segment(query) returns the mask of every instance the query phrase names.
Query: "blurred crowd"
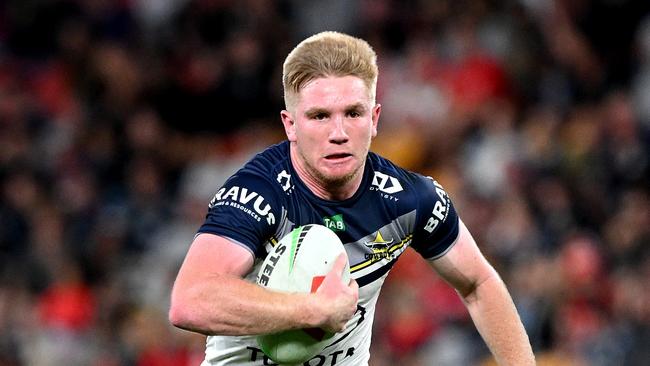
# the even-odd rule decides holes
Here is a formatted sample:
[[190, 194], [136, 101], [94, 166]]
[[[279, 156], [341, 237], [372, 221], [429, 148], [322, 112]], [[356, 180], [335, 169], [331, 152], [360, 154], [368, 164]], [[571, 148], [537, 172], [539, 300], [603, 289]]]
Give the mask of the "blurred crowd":
[[[650, 356], [650, 2], [629, 0], [328, 0], [11, 0], [0, 2], [0, 365], [180, 366], [198, 365], [203, 358], [204, 337], [172, 328], [166, 319], [172, 281], [212, 196], [227, 177], [256, 152], [284, 138], [278, 112], [283, 108], [281, 70], [283, 58], [303, 37], [322, 30], [339, 30], [367, 39], [379, 54], [378, 100], [383, 106], [379, 135], [371, 148], [408, 168], [436, 178], [448, 190], [462, 219], [509, 287], [541, 365], [648, 365]], [[494, 364], [459, 299], [414, 252], [406, 251], [388, 278], [377, 308], [370, 365], [490, 365]]]

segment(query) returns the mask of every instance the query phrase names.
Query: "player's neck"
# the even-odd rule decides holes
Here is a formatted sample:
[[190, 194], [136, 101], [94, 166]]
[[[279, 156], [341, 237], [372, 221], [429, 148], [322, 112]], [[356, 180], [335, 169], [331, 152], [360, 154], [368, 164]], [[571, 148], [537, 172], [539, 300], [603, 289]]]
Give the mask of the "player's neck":
[[363, 178], [363, 172], [366, 167], [363, 167], [349, 180], [343, 184], [338, 183], [332, 184], [327, 184], [310, 172], [303, 164], [298, 156], [297, 152], [292, 148], [290, 151], [290, 156], [294, 170], [295, 170], [299, 178], [313, 194], [322, 199], [334, 201], [341, 201], [352, 197], [356, 192], [360, 186]]

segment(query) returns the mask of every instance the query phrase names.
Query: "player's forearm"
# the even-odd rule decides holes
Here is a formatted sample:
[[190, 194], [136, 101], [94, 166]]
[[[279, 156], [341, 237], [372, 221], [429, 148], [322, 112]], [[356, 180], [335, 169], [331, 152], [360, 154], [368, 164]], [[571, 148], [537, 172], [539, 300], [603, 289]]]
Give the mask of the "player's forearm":
[[193, 284], [176, 284], [173, 291], [169, 316], [171, 322], [177, 327], [209, 335], [239, 335], [273, 333], [281, 330], [312, 327], [320, 321], [317, 311], [313, 311], [318, 305], [312, 295], [304, 294], [287, 294], [271, 291], [233, 276], [220, 275], [207, 281], [200, 281]]
[[479, 332], [487, 344], [499, 365], [535, 365], [535, 360], [529, 340], [512, 300], [505, 286], [496, 273], [483, 282], [464, 298], [473, 320]]

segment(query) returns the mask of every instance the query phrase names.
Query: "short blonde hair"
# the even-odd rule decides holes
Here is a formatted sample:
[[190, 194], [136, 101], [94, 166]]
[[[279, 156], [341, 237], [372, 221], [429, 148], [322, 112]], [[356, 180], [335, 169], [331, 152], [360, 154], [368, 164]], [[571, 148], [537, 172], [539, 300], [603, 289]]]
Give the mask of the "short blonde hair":
[[347, 76], [355, 76], [360, 78], [368, 88], [370, 100], [375, 101], [378, 70], [376, 61], [377, 57], [373, 49], [366, 41], [338, 32], [326, 31], [314, 35], [302, 41], [288, 54], [283, 66], [283, 84], [285, 105], [287, 109], [295, 107], [300, 90], [309, 82], [317, 78], [332, 76], [338, 77]]

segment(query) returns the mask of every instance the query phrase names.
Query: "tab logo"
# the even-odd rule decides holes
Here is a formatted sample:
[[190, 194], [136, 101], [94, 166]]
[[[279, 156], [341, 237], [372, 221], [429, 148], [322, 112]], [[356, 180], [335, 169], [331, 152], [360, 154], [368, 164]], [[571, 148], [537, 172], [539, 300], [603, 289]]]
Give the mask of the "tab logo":
[[325, 226], [331, 230], [336, 232], [337, 231], [344, 231], [346, 230], [346, 226], [344, 222], [342, 214], [338, 214], [330, 217], [324, 217], [323, 220], [324, 226]]

